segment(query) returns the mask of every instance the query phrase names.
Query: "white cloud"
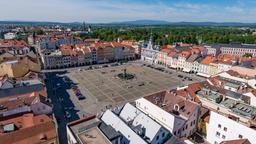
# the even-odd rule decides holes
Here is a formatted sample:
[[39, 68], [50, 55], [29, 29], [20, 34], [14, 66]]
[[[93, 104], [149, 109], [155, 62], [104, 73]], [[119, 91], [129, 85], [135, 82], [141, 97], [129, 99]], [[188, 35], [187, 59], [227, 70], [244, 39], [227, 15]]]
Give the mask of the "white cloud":
[[225, 10], [232, 13], [240, 13], [244, 12], [244, 9], [240, 7], [234, 6], [227, 6], [229, 7], [225, 7]]
[[249, 8], [245, 9], [245, 2], [241, 0], [239, 2], [244, 4], [244, 6], [221, 6], [213, 4], [181, 2], [167, 3], [163, 0], [157, 0], [149, 2], [142, 2], [139, 0], [135, 1], [123, 0], [120, 1], [116, 0], [7, 0], [0, 0], [1, 9], [0, 10], [0, 20], [25, 20], [48, 21], [56, 21], [71, 22], [76, 21], [99, 22], [108, 22], [141, 19], [150, 19], [174, 21], [245, 21], [256, 22], [255, 13]]

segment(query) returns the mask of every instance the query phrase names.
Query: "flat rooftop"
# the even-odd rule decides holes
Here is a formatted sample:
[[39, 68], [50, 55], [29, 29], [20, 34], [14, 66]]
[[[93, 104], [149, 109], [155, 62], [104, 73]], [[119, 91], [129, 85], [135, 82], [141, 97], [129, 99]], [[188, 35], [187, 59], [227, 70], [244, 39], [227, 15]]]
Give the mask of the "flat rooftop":
[[98, 127], [93, 127], [84, 132], [78, 135], [79, 139], [83, 142], [81, 143], [88, 144], [111, 144], [111, 143], [99, 129]]
[[[203, 89], [199, 91], [198, 90], [197, 95], [200, 97], [208, 100], [214, 103], [221, 105], [226, 108], [231, 110], [234, 113], [238, 115], [250, 118], [254, 115], [256, 115], [256, 108], [245, 103], [241, 101], [242, 94], [241, 94], [226, 90], [223, 90], [223, 93], [214, 91], [212, 89], [210, 92], [205, 89]], [[223, 98], [225, 99], [222, 99]]]

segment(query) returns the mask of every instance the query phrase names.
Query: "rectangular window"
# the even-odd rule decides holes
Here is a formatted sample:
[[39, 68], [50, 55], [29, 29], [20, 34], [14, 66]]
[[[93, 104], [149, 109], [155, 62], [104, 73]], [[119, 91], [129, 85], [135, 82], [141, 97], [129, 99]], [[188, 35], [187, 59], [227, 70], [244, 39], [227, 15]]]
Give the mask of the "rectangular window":
[[241, 140], [243, 137], [243, 136], [239, 134], [238, 138], [239, 137]]
[[227, 128], [225, 126], [224, 129], [225, 133], [227, 130]]
[[220, 133], [218, 132], [216, 132], [216, 136], [219, 137], [220, 137]]
[[226, 138], [225, 135], [222, 135], [222, 139], [225, 139]]

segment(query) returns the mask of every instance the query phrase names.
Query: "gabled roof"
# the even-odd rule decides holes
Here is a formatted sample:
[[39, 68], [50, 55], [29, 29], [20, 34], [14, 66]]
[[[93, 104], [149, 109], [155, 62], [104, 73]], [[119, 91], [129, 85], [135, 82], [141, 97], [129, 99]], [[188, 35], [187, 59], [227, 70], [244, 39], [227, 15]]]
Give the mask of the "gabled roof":
[[248, 139], [236, 139], [238, 140], [233, 140], [223, 141], [219, 144], [251, 144]]
[[147, 144], [147, 142], [145, 141], [131, 129], [130, 128], [126, 123], [119, 118], [119, 117], [109, 110], [108, 110], [102, 115], [101, 120], [107, 124], [107, 125], [111, 125], [116, 131], [118, 131], [126, 138], [130, 141], [130, 143]]
[[188, 99], [189, 95], [188, 96], [185, 92], [186, 97], [180, 96], [177, 90], [171, 90], [169, 91], [163, 91], [151, 94], [151, 95], [143, 97], [147, 100], [156, 105], [162, 109], [169, 113], [173, 113], [175, 115], [173, 112], [174, 110], [175, 105], [179, 106], [179, 109], [177, 110], [180, 116], [181, 115], [187, 118], [191, 116], [192, 114], [196, 109], [199, 105], [196, 103]]
[[50, 108], [51, 106], [51, 104], [47, 101], [46, 97], [42, 96], [35, 96], [31, 97], [19, 98], [13, 100], [9, 100], [0, 102], [0, 107], [1, 105], [2, 109], [0, 109], [0, 112], [2, 112], [16, 109], [23, 106], [32, 106], [30, 105], [35, 104], [39, 102], [44, 103], [44, 104], [49, 106]]
[[132, 129], [134, 128], [135, 131], [140, 131], [140, 127], [141, 129], [142, 127], [146, 129], [145, 134], [146, 137], [149, 138], [149, 142], [151, 142], [160, 130], [160, 129], [164, 129], [163, 127], [148, 116], [139, 110], [129, 103], [127, 103], [123, 108], [119, 116], [127, 123], [132, 122], [131, 130]]
[[203, 64], [207, 65], [215, 61], [217, 59], [213, 56], [208, 55], [208, 56], [205, 57], [201, 62], [201, 64]]
[[17, 129], [15, 131], [7, 133], [0, 133], [0, 143], [2, 144], [17, 143], [22, 144], [34, 142], [32, 143], [40, 143], [49, 140], [51, 140], [57, 137], [56, 132], [55, 125], [53, 121], [47, 116], [46, 115], [34, 116], [31, 114], [27, 114], [22, 116], [15, 118], [3, 121], [0, 122], [3, 125], [10, 124], [8, 123], [13, 123]]

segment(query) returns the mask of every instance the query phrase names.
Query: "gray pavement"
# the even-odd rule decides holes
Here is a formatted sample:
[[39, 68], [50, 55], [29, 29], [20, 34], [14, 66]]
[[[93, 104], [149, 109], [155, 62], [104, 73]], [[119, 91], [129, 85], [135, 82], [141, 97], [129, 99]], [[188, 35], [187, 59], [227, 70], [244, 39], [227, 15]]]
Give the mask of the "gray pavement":
[[[66, 131], [65, 127], [68, 122], [90, 115], [94, 115], [100, 114], [107, 109], [130, 102], [147, 95], [155, 92], [178, 87], [178, 86], [182, 86], [199, 81], [205, 80], [204, 78], [194, 75], [170, 69], [158, 70], [153, 67], [163, 67], [158, 65], [152, 67], [148, 67], [142, 64], [142, 62], [134, 61], [124, 65], [104, 68], [91, 70], [84, 70], [89, 67], [67, 69], [58, 71], [48, 71], [46, 74], [47, 79], [46, 83], [47, 87], [48, 95], [52, 102], [54, 107], [53, 106], [54, 114], [58, 123], [58, 131], [60, 143], [66, 144]], [[135, 74], [135, 78], [131, 80], [123, 80], [118, 78], [117, 75], [124, 72], [122, 71], [127, 68], [127, 73]], [[78, 99], [71, 87], [75, 85], [87, 99], [81, 100]], [[184, 77], [189, 77], [193, 80], [185, 80]], [[70, 80], [68, 81], [64, 80], [64, 76]], [[182, 74], [183, 78], [177, 76]], [[70, 117], [65, 114], [70, 113]]]

